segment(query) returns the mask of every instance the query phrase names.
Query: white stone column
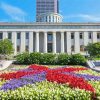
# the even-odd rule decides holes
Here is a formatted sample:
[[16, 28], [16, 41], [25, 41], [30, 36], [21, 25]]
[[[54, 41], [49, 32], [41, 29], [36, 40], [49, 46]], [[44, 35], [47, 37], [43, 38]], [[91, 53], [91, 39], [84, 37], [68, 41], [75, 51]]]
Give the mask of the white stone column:
[[8, 38], [8, 34], [7, 31], [4, 31], [3, 34], [3, 39], [7, 39]]
[[32, 53], [33, 51], [33, 37], [34, 35], [32, 31], [30, 32], [29, 33], [29, 53]]
[[84, 32], [84, 46], [87, 46], [89, 42], [88, 34], [90, 34], [88, 32]]
[[47, 32], [44, 32], [44, 53], [47, 53]]
[[12, 32], [12, 40], [14, 52], [14, 55], [18, 54], [17, 53], [17, 32]]
[[39, 32], [36, 32], [36, 36], [35, 47], [35, 52], [39, 52]]
[[56, 32], [53, 32], [53, 53], [56, 53]]
[[49, 22], [49, 16], [47, 16], [47, 22]]
[[54, 22], [56, 22], [56, 16], [54, 16]]
[[93, 38], [92, 36], [93, 43], [96, 43], [97, 41], [97, 32], [93, 32]]
[[67, 32], [66, 34], [66, 38], [67, 44], [66, 42], [67, 46], [67, 53], [70, 54], [71, 54], [71, 32]]
[[61, 32], [61, 53], [64, 53], [64, 32]]
[[79, 36], [79, 32], [75, 32], [75, 53], [80, 53], [80, 41]]
[[24, 52], [25, 52], [25, 46], [26, 48], [25, 41], [26, 40], [25, 35], [26, 35], [25, 32], [21, 32], [21, 42], [20, 49], [21, 47], [20, 51], [21, 49], [21, 53]]
[[51, 16], [51, 22], [53, 22], [53, 16]]

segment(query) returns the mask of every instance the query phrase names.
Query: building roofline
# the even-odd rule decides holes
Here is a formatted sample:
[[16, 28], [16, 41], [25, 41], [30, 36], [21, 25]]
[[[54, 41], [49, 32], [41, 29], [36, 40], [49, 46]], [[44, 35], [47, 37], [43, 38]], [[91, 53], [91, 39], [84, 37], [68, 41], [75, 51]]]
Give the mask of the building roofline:
[[65, 22], [61, 23], [63, 22], [59, 23], [61, 22], [57, 23], [49, 23], [45, 22], [47, 23], [43, 22], [0, 22], [0, 25], [100, 25], [100, 22], [89, 22], [83, 23], [79, 23], [75, 22], [77, 23], [69, 22]]

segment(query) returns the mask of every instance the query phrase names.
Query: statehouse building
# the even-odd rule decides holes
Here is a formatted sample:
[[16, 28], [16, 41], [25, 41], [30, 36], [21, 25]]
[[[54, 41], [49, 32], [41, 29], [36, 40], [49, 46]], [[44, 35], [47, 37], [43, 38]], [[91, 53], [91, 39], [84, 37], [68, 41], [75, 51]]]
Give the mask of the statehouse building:
[[100, 42], [100, 23], [67, 23], [63, 22], [63, 16], [59, 14], [59, 1], [57, 0], [37, 0], [36, 3], [36, 22], [30, 23], [13, 23], [7, 22], [9, 23], [4, 23], [0, 22], [0, 41], [1, 39], [5, 39], [7, 38], [12, 41], [14, 49], [14, 54], [21, 53], [26, 51], [31, 53], [32, 52], [37, 52], [46, 53], [50, 52], [55, 53], [65, 53], [72, 54], [77, 53], [86, 54], [84, 47], [88, 45], [88, 43], [91, 43]]

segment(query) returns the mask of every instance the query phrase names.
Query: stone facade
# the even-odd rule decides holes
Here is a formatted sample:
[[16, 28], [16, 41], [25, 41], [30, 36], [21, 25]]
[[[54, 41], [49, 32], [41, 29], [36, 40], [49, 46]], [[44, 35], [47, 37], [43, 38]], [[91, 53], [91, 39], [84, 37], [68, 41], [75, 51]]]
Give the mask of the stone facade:
[[89, 43], [91, 43], [100, 42], [100, 23], [0, 23], [0, 39], [4, 39], [7, 38], [11, 40], [13, 44], [14, 50], [14, 54], [21, 53], [26, 51], [33, 52], [40, 52], [45, 53], [49, 52], [56, 53], [66, 53], [70, 54], [79, 53], [86, 54], [86, 53], [84, 49], [84, 45], [85, 46]]

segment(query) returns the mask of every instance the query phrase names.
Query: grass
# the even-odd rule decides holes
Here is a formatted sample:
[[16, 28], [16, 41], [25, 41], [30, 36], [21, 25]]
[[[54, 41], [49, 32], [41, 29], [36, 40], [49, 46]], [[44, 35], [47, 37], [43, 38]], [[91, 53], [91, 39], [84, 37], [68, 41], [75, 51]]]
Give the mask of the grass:
[[95, 60], [100, 60], [100, 58], [95, 58]]

